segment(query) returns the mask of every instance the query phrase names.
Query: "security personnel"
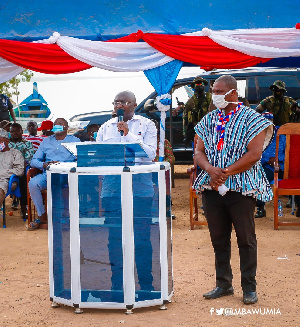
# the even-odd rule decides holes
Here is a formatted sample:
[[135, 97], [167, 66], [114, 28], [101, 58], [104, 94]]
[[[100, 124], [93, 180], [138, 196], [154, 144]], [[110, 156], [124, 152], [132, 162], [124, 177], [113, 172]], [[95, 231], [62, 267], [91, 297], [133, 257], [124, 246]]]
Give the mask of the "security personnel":
[[297, 102], [293, 98], [283, 95], [286, 91], [285, 84], [283, 81], [277, 80], [268, 88], [273, 91], [273, 95], [266, 98], [260, 102], [256, 109], [257, 112], [261, 113], [265, 111], [273, 113], [274, 125], [276, 126], [280, 126], [289, 122], [293, 121], [295, 113], [298, 113], [299, 109], [297, 109]]
[[212, 98], [211, 93], [205, 92], [205, 88], [208, 84], [208, 81], [200, 76], [196, 76], [191, 85], [194, 90], [194, 95], [189, 99], [185, 105], [181, 105], [172, 111], [175, 115], [180, 113], [183, 109], [183, 138], [184, 142], [188, 145], [194, 139], [195, 133], [194, 128], [199, 121], [209, 112], [209, 108]]
[[10, 117], [9, 114], [10, 114], [13, 121], [16, 122], [16, 120], [15, 115], [13, 110], [13, 106], [10, 100], [6, 95], [2, 94], [0, 94], [0, 121], [1, 121], [5, 120], [10, 121]]

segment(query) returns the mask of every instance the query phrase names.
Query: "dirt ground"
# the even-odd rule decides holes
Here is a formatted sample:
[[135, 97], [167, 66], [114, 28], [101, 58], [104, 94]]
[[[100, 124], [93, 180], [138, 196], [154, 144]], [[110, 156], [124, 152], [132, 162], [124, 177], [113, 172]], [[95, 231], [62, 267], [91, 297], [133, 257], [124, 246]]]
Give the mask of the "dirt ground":
[[[175, 188], [172, 189], [173, 209], [176, 218], [173, 222], [173, 250], [174, 296], [166, 311], [153, 307], [135, 309], [133, 314], [128, 316], [124, 314], [124, 310], [111, 310], [85, 309], [83, 314], [77, 315], [72, 307], [62, 306], [56, 309], [52, 308], [49, 299], [47, 230], [27, 231], [18, 211], [14, 211], [12, 216], [7, 216], [7, 229], [0, 228], [1, 251], [0, 256], [0, 327], [43, 326], [128, 326], [132, 327], [147, 326], [165, 327], [172, 326], [300, 326], [300, 284], [299, 280], [300, 254], [299, 227], [281, 227], [279, 231], [273, 230], [273, 208], [272, 203], [267, 204], [267, 218], [256, 219], [256, 227], [258, 243], [258, 256], [257, 287], [259, 302], [252, 306], [244, 306], [241, 301], [242, 293], [240, 285], [239, 260], [235, 236], [233, 232], [232, 249], [232, 265], [234, 276], [235, 295], [215, 300], [205, 300], [201, 295], [215, 287], [213, 251], [207, 227], [203, 226], [190, 230], [189, 219], [189, 208], [188, 179], [185, 173], [187, 166], [175, 166]], [[284, 208], [284, 215], [290, 217], [291, 209]], [[6, 212], [10, 211], [10, 204], [8, 200]], [[287, 202], [287, 198], [282, 198], [283, 203]]]

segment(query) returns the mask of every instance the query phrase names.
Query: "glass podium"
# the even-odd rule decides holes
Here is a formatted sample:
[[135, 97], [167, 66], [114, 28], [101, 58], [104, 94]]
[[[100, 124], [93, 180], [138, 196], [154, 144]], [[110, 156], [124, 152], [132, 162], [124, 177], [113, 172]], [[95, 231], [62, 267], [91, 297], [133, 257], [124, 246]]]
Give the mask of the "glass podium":
[[161, 305], [163, 309], [165, 304], [169, 302], [173, 294], [172, 254], [170, 165], [166, 162], [155, 163], [145, 162], [146, 154], [139, 144], [127, 143], [112, 144], [94, 143], [67, 143], [69, 150], [77, 156], [77, 162], [52, 164], [47, 172], [47, 192], [49, 247], [50, 295], [53, 306], [60, 304], [73, 306], [78, 314], [84, 308], [127, 309], [127, 313], [131, 313], [133, 308]]

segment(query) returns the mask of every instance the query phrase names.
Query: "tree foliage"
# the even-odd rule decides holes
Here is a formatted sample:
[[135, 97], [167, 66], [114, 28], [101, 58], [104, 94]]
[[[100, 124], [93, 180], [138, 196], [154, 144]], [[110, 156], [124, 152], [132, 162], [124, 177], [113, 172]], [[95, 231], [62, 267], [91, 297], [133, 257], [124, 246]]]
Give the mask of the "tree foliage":
[[25, 70], [20, 74], [8, 81], [0, 84], [0, 93], [3, 94], [7, 95], [10, 99], [14, 94], [17, 98], [20, 93], [18, 89], [19, 84], [22, 82], [29, 82], [33, 76], [34, 75], [32, 71], [28, 70]]

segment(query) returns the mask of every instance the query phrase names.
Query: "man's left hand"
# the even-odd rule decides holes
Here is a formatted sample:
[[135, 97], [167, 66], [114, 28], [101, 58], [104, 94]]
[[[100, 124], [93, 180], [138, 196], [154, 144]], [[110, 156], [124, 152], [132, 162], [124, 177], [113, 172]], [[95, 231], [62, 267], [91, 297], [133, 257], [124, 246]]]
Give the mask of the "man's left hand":
[[228, 169], [224, 169], [217, 167], [212, 167], [209, 172], [208, 172], [211, 178], [210, 184], [213, 189], [217, 190], [220, 185], [224, 184], [228, 177], [227, 170]]

